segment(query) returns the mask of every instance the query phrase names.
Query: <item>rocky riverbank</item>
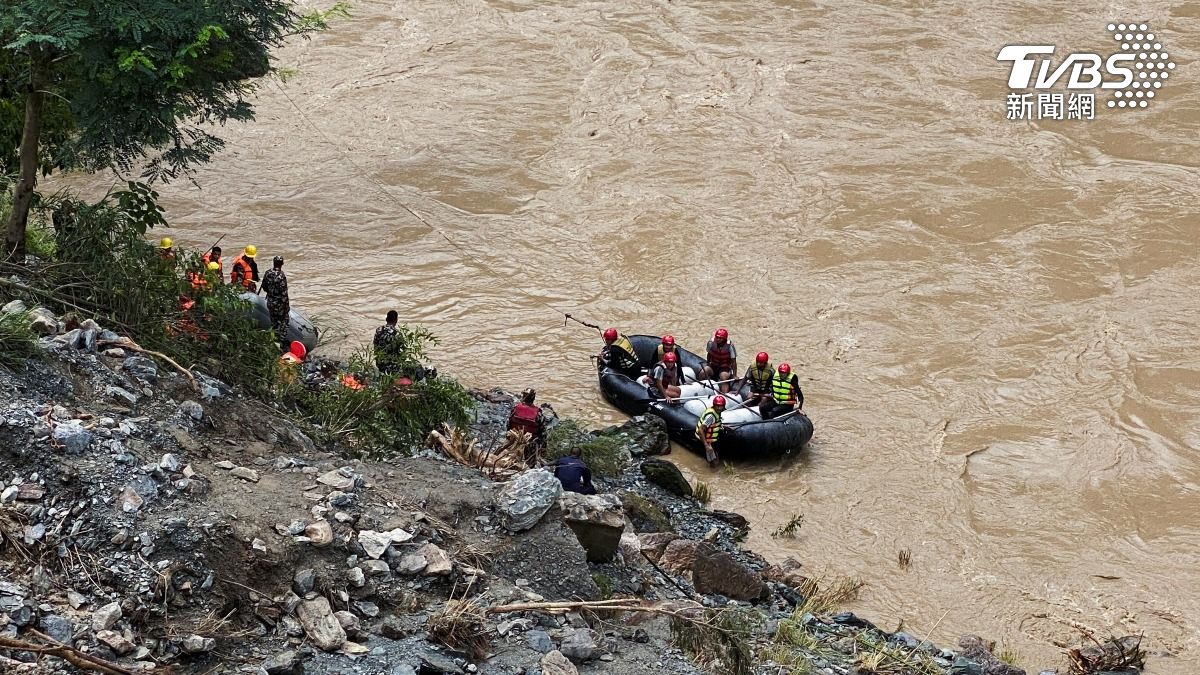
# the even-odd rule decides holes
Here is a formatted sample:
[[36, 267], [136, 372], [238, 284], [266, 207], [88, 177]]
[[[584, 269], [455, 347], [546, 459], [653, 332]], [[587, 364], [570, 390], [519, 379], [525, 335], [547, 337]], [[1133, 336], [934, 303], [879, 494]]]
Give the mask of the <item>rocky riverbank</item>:
[[[0, 671], [8, 673], [93, 672], [212, 672], [562, 675], [572, 673], [763, 673], [1015, 675], [1024, 671], [999, 661], [978, 638], [966, 638], [956, 653], [902, 633], [889, 633], [835, 606], [854, 584], [806, 578], [798, 560], [775, 566], [740, 545], [749, 524], [738, 514], [708, 510], [673, 464], [658, 457], [671, 451], [665, 430], [655, 419], [640, 419], [573, 440], [610, 451], [598, 497], [564, 494], [551, 474], [536, 468], [499, 483], [430, 449], [394, 462], [346, 461], [335, 446], [318, 447], [302, 424], [212, 378], [177, 370], [133, 349], [132, 344], [88, 321], [67, 333], [59, 316], [34, 309], [41, 356], [12, 371], [0, 368]], [[474, 436], [486, 447], [501, 433], [512, 397], [495, 391], [479, 393]]]

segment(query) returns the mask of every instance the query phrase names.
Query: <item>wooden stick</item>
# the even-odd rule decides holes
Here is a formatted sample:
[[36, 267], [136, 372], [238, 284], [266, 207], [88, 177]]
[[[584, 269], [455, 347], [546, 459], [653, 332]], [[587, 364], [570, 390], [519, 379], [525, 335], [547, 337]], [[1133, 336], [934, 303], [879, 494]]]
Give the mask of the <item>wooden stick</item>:
[[116, 346], [136, 352], [150, 355], [161, 359], [166, 362], [188, 378], [194, 390], [199, 392], [199, 386], [193, 374], [188, 370], [179, 365], [178, 363], [163, 353], [143, 348], [127, 338], [120, 340], [102, 340], [97, 342], [98, 347]]
[[60, 643], [36, 631], [29, 631], [36, 636], [52, 643], [48, 646], [8, 637], [0, 636], [0, 648], [27, 651], [59, 657], [81, 669], [106, 675], [137, 675], [132, 671], [120, 666], [79, 651], [69, 646]]

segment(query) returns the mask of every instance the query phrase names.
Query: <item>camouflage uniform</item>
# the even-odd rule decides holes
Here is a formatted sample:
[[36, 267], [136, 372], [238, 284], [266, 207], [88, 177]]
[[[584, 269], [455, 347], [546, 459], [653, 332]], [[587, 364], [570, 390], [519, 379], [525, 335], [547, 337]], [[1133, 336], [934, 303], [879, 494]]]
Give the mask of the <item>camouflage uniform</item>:
[[377, 368], [384, 373], [391, 373], [397, 370], [396, 356], [398, 332], [397, 327], [386, 324], [377, 328], [374, 335], [373, 344], [376, 357]]
[[287, 279], [282, 269], [270, 269], [262, 279], [262, 289], [265, 295], [272, 326], [281, 345], [289, 345], [288, 332], [288, 320], [290, 308]]

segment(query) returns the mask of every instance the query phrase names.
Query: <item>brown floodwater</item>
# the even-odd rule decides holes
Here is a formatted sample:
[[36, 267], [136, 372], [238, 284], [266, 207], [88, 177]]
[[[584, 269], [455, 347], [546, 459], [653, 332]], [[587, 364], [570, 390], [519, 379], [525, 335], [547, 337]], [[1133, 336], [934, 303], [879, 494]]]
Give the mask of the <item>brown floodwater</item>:
[[[649, 0], [641, 3], [450, 0], [417, 3], [360, 1], [332, 31], [284, 50], [279, 65], [298, 71], [285, 83], [263, 82], [256, 122], [223, 130], [230, 147], [194, 179], [163, 189], [176, 240], [200, 248], [223, 234], [226, 252], [254, 242], [264, 258], [286, 255], [293, 304], [362, 344], [389, 309], [441, 336], [432, 356], [441, 370], [475, 386], [535, 387], [559, 412], [602, 425], [623, 418], [601, 400], [588, 357], [600, 346], [595, 332], [563, 321], [563, 312], [629, 332], [672, 333], [694, 351], [717, 326], [727, 326], [744, 357], [760, 349], [797, 366], [817, 432], [799, 457], [711, 472], [684, 450], [673, 455], [690, 475], [710, 483], [716, 507], [743, 511], [754, 523], [748, 544], [774, 559], [796, 555], [813, 574], [855, 575], [869, 584], [853, 607], [890, 630], [898, 626], [947, 644], [964, 631], [981, 633], [1018, 652], [1027, 667], [1062, 663], [1055, 641], [1078, 642], [1071, 621], [1116, 634], [1146, 632], [1153, 675], [1190, 675], [1200, 658], [1200, 294], [1198, 194], [1200, 5], [1193, 2], [1071, 3]], [[1055, 44], [1060, 50], [1112, 52], [1107, 22], [1148, 21], [1179, 66], [1149, 108], [1097, 111], [1094, 121], [1006, 121], [1007, 68], [995, 56], [1006, 43]], [[770, 536], [795, 513], [805, 518], [794, 540]], [[896, 562], [903, 549], [911, 550], [911, 569]]]

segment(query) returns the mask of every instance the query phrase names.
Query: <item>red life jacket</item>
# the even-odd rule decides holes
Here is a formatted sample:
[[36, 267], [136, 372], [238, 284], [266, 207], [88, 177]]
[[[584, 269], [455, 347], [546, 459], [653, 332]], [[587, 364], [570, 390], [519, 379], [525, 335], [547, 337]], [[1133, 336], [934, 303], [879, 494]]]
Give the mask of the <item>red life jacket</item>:
[[517, 404], [510, 418], [509, 425], [509, 429], [526, 432], [530, 434], [533, 438], [537, 438], [539, 431], [539, 427], [537, 419], [540, 409], [522, 402]]
[[714, 371], [726, 370], [730, 368], [732, 364], [732, 348], [731, 343], [726, 342], [723, 350], [714, 342], [710, 344], [707, 354], [707, 360], [709, 365], [713, 367]]

